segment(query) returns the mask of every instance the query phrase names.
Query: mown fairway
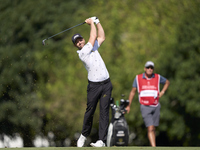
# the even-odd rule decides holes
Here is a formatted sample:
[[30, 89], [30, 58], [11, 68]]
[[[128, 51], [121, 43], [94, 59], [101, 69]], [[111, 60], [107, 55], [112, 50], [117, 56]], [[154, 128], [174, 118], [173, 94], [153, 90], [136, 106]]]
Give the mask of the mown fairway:
[[200, 150], [200, 147], [154, 147], [156, 148], [150, 147], [107, 147], [101, 148], [85, 147], [81, 148], [73, 147], [44, 147], [40, 148], [3, 148], [0, 150], [77, 150], [75, 149], [80, 150], [98, 150], [96, 149], [101, 150]]

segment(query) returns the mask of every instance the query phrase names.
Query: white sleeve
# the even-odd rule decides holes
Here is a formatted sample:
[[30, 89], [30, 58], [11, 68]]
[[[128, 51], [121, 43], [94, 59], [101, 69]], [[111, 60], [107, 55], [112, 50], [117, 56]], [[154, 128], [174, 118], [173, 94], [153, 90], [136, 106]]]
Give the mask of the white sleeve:
[[93, 48], [92, 44], [88, 42], [85, 46], [84, 44], [84, 47], [80, 50], [79, 50], [78, 54], [79, 52], [79, 58], [82, 59], [89, 54], [90, 54], [93, 49]]

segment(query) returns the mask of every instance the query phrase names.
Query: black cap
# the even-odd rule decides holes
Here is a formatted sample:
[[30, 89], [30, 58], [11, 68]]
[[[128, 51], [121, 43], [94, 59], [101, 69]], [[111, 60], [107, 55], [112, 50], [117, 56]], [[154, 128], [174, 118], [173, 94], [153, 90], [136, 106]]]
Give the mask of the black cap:
[[77, 33], [78, 34], [74, 34], [72, 37], [72, 41], [74, 45], [75, 43], [77, 38], [83, 38], [81, 35]]

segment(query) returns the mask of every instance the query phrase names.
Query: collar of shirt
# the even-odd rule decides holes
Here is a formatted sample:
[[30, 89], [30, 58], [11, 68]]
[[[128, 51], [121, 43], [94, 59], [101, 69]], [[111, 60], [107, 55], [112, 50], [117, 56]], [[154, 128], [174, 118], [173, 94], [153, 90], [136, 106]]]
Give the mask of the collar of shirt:
[[[100, 46], [97, 40], [96, 40], [91, 52], [93, 52], [97, 50], [98, 50], [98, 49]], [[77, 50], [77, 53], [81, 53], [79, 52], [83, 49], [79, 50]], [[89, 42], [88, 41], [88, 43], [89, 43]]]
[[[78, 55], [79, 54], [81, 50], [77, 50]], [[90, 51], [92, 52], [96, 51], [94, 50]]]
[[[143, 73], [143, 77], [141, 78], [146, 79], [145, 74], [146, 73]], [[154, 72], [151, 77], [152, 78], [156, 77], [155, 76]]]

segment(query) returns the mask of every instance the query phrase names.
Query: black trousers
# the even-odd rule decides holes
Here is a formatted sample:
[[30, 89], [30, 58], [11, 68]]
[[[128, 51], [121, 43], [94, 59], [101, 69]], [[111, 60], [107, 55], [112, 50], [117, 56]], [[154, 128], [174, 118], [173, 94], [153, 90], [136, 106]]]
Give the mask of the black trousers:
[[102, 82], [89, 82], [87, 89], [87, 106], [86, 111], [84, 117], [82, 133], [85, 137], [89, 136], [90, 133], [92, 128], [93, 121], [93, 117], [99, 100], [100, 100], [100, 107], [99, 126], [99, 140], [103, 140], [101, 141], [105, 142], [107, 137], [107, 132], [109, 124], [109, 117], [110, 99], [112, 91], [112, 84], [110, 80], [111, 79], [108, 79]]

